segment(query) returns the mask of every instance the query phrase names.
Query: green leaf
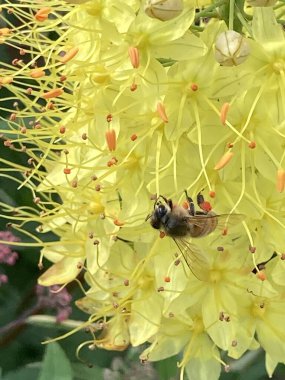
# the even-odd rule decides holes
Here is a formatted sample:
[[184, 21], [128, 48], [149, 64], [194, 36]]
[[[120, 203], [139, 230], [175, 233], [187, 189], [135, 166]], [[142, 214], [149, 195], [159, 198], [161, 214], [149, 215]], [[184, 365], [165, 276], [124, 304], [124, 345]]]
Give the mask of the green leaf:
[[45, 352], [42, 370], [38, 380], [49, 380], [53, 379], [68, 380], [73, 380], [73, 375], [71, 365], [67, 357], [62, 349], [59, 344], [55, 343], [49, 343]]
[[37, 379], [39, 372], [39, 368], [29, 367], [24, 367], [18, 370], [9, 372], [3, 377], [0, 378], [3, 380], [26, 380]]
[[103, 369], [98, 367], [94, 367], [90, 368], [87, 365], [79, 363], [72, 363], [72, 368], [74, 375], [74, 380], [90, 380], [94, 379], [99, 380], [103, 380]]
[[162, 380], [169, 380], [173, 378], [173, 379], [177, 377], [178, 370], [177, 366], [177, 362], [179, 361], [177, 356], [173, 356], [169, 358], [155, 363], [154, 364], [154, 365], [159, 375], [159, 379]]

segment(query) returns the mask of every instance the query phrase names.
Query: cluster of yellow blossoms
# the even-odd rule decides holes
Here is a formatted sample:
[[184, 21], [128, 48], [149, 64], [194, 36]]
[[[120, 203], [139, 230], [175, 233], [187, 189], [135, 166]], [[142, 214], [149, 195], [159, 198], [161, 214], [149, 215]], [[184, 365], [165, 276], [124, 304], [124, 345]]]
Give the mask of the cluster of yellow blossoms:
[[[0, 81], [2, 97], [11, 107], [1, 109], [10, 114], [0, 122], [4, 146], [29, 156], [26, 167], [2, 158], [1, 178], [13, 178], [15, 172], [22, 174], [23, 180], [13, 179], [30, 189], [36, 208], [1, 205], [2, 213], [12, 228], [27, 234], [27, 245], [42, 247], [40, 265], [44, 257], [55, 263], [38, 278], [41, 285], [67, 284], [82, 273], [89, 288], [76, 305], [91, 315], [84, 326], [89, 326], [92, 336], [87, 345], [112, 350], [120, 350], [150, 342], [149, 346], [141, 355], [142, 361], [163, 359], [181, 352], [181, 378], [185, 372], [191, 380], [218, 380], [222, 365], [229, 370], [221, 351], [226, 351], [229, 358], [238, 359], [247, 351], [262, 347], [266, 353], [266, 366], [269, 376], [285, 357], [285, 261], [285, 93], [285, 35], [279, 20], [284, 3], [253, 0], [242, 10], [233, 1], [204, 2], [205, 7], [195, 11], [195, 3], [190, 0], [141, 1], [137, 0], [43, 1], [26, 0], [17, 2], [7, 1], [1, 9], [0, 43], [9, 50], [12, 62], [1, 62]], [[151, 227], [146, 218], [153, 209], [154, 198], [160, 194], [180, 204], [183, 200], [184, 188], [194, 197], [201, 191], [217, 214], [243, 214], [243, 220], [223, 234], [219, 231], [193, 242], [203, 257], [203, 266], [195, 277], [195, 261], [189, 269], [173, 240]], [[223, 6], [228, 6], [230, 15], [228, 25], [218, 18]], [[240, 33], [234, 32], [234, 14], [240, 22]], [[45, 241], [45, 232], [55, 235], [54, 241]], [[207, 18], [212, 11], [218, 19]]]

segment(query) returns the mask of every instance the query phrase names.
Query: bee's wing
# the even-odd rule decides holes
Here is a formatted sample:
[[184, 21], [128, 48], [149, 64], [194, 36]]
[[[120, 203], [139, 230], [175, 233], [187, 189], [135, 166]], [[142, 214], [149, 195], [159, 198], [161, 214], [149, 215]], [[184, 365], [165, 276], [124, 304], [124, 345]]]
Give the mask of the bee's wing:
[[217, 220], [217, 227], [216, 225], [215, 229], [222, 231], [229, 228], [227, 227], [232, 227], [242, 222], [245, 218], [246, 217], [242, 214], [219, 214], [215, 215], [211, 214], [207, 214], [203, 215], [190, 216], [190, 214], [188, 218], [188, 223], [193, 224], [199, 227], [203, 228], [205, 223], [205, 218], [208, 219], [215, 219], [216, 222]]
[[190, 269], [193, 274], [198, 280], [205, 281], [207, 280], [207, 274], [209, 266], [209, 263], [202, 249], [195, 245], [191, 243], [186, 239], [182, 238], [173, 238], [174, 241], [182, 255], [187, 265]]

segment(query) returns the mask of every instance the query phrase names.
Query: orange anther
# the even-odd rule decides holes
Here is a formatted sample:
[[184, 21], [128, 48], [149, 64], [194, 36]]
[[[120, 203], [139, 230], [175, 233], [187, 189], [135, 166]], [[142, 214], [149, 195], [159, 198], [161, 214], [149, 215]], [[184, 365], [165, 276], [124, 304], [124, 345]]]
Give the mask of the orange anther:
[[31, 71], [30, 76], [33, 78], [39, 78], [45, 76], [45, 71], [41, 68], [36, 68], [32, 70]]
[[211, 198], [215, 198], [216, 194], [215, 191], [211, 191], [210, 190], [209, 195]]
[[115, 222], [114, 223], [115, 225], [120, 227], [124, 225], [124, 222], [120, 221], [117, 219], [113, 221]]
[[182, 207], [185, 209], [188, 209], [189, 207], [189, 205], [187, 201], [185, 201], [182, 203]]
[[169, 282], [167, 283], [171, 282], [171, 278], [168, 276], [167, 275], [164, 279], [164, 282]]
[[157, 107], [157, 111], [161, 119], [166, 123], [168, 123], [168, 118], [166, 114], [164, 105], [160, 102], [158, 102]]
[[13, 77], [9, 76], [5, 76], [7, 77], [0, 77], [0, 85], [4, 85], [9, 84], [13, 81]]
[[64, 168], [64, 174], [68, 175], [69, 174], [71, 173], [71, 169], [69, 168]]
[[258, 271], [256, 275], [258, 279], [262, 281], [266, 280], [266, 276], [265, 271], [261, 270], [263, 271]]
[[284, 191], [285, 185], [285, 171], [281, 168], [282, 169], [278, 169], [277, 174], [277, 181], [276, 185], [277, 191], [281, 193], [282, 192]]
[[230, 104], [228, 103], [224, 103], [221, 108], [220, 117], [220, 119], [222, 124], [225, 125], [226, 123], [227, 116]]
[[63, 94], [63, 90], [60, 88], [56, 88], [43, 94], [43, 96], [41, 96], [45, 99], [48, 99], [57, 97], [62, 95]]
[[133, 141], [135, 141], [137, 139], [137, 135], [135, 134], [134, 134], [129, 138]]
[[159, 235], [161, 239], [165, 237], [166, 235], [167, 234], [163, 231], [160, 231], [160, 235]]
[[6, 28], [0, 28], [0, 36], [6, 36], [10, 34], [11, 32], [11, 30], [10, 29], [5, 27]]
[[196, 83], [192, 83], [190, 86], [191, 90], [195, 92], [196, 91], [198, 90], [198, 85]]
[[132, 68], [138, 68], [140, 63], [139, 58], [139, 52], [137, 48], [135, 47], [129, 47], [128, 52], [132, 66], [134, 67]]
[[45, 21], [48, 17], [48, 16], [52, 9], [49, 7], [44, 7], [42, 8], [38, 11], [37, 12], [35, 15], [36, 20], [41, 22]]
[[72, 48], [68, 51], [66, 52], [64, 56], [59, 59], [61, 63], [66, 63], [72, 59], [76, 56], [79, 50], [79, 48], [78, 47], [74, 47]]
[[248, 145], [249, 148], [254, 149], [256, 146], [256, 142], [255, 141], [251, 141]]
[[219, 170], [225, 167], [229, 162], [232, 158], [234, 154], [232, 153], [234, 152], [229, 151], [225, 153], [215, 166], [214, 168], [215, 170]]
[[110, 130], [106, 131], [105, 136], [107, 144], [108, 147], [110, 151], [114, 151], [116, 148], [116, 133], [114, 129], [108, 129]]

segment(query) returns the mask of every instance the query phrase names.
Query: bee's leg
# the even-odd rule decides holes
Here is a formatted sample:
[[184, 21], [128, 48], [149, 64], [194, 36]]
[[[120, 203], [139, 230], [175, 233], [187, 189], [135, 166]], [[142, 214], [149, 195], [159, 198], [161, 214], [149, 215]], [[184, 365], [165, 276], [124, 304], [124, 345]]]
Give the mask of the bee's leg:
[[169, 199], [168, 198], [167, 203], [171, 210], [173, 209], [173, 203], [171, 199]]
[[189, 197], [186, 190], [185, 189], [186, 199], [189, 205], [188, 211], [191, 216], [194, 216], [196, 214], [195, 209], [194, 203], [191, 197]]

